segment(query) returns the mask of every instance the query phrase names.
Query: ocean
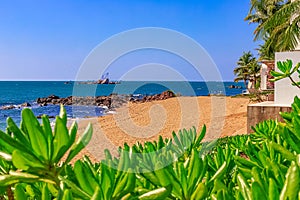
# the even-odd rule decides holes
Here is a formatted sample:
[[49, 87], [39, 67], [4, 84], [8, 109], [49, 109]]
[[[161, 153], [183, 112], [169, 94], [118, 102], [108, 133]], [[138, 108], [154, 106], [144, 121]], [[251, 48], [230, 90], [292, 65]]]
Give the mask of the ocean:
[[[53, 94], [60, 97], [77, 96], [106, 96], [112, 93], [123, 95], [134, 94], [151, 95], [158, 94], [166, 90], [171, 90], [183, 96], [206, 96], [209, 94], [223, 94], [227, 96], [231, 96], [241, 94], [244, 89], [243, 83], [225, 82], [178, 82], [174, 81], [158, 82], [126, 81], [120, 82], [120, 84], [97, 85], [93, 84], [82, 84], [77, 82], [53, 81], [0, 81], [0, 130], [5, 130], [6, 126], [6, 120], [8, 116], [12, 117], [16, 123], [20, 123], [21, 117], [21, 112], [22, 108], [19, 108], [19, 105], [25, 102], [31, 103], [31, 108], [36, 116], [44, 114], [51, 116], [56, 116], [59, 112], [59, 106], [55, 105], [50, 105], [43, 107], [39, 106], [36, 102], [37, 98], [49, 96]], [[73, 118], [81, 118], [89, 116], [99, 116], [104, 115], [104, 109], [97, 107], [80, 107], [80, 109], [75, 109], [71, 106], [66, 106], [68, 117]], [[7, 110], [1, 110], [2, 106], [13, 105], [17, 108]], [[238, 86], [238, 88], [229, 88], [230, 85]], [[77, 110], [75, 114], [74, 110]]]

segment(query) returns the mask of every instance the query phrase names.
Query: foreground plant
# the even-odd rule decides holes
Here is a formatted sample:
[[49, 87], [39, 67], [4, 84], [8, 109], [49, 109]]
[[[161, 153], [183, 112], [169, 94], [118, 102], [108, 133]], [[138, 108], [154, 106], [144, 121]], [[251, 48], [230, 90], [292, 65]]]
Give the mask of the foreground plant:
[[269, 80], [272, 81], [277, 81], [285, 78], [289, 78], [292, 83], [293, 86], [295, 86], [300, 89], [300, 82], [296, 82], [293, 78], [292, 76], [296, 71], [298, 74], [299, 79], [300, 77], [300, 73], [299, 66], [300, 68], [300, 63], [299, 63], [294, 66], [291, 60], [287, 59], [287, 60], [282, 62], [280, 61], [277, 62], [277, 66], [280, 72], [272, 71], [270, 73], [273, 77], [274, 75], [274, 79]]
[[[0, 187], [0, 193], [6, 194], [5, 198], [28, 199], [62, 199], [66, 200], [77, 199], [97, 199], [101, 200], [122, 199], [126, 200], [149, 199], [185, 200], [216, 199], [232, 199], [261, 200], [265, 199], [296, 200], [300, 198], [300, 153], [299, 149], [300, 137], [300, 99], [295, 97], [291, 113], [281, 113], [286, 123], [271, 120], [265, 121], [253, 127], [254, 134], [223, 138], [212, 142], [203, 142], [206, 130], [205, 125], [199, 134], [194, 129], [181, 131], [177, 134], [173, 133], [173, 138], [164, 140], [161, 136], [157, 142], [136, 143], [133, 147], [125, 143], [123, 148], [119, 147], [119, 157], [113, 157], [108, 150], [105, 150], [105, 159], [101, 162], [92, 163], [88, 157], [76, 161], [73, 166], [67, 164], [83, 147], [89, 140], [91, 136], [91, 126], [87, 129], [81, 140], [75, 143], [76, 123], [68, 132], [66, 126], [66, 115], [63, 107], [60, 115], [57, 119], [53, 134], [46, 116], [41, 126], [37, 121], [30, 110], [24, 110], [22, 114], [23, 120], [19, 129], [9, 118], [7, 133], [0, 132], [0, 158]], [[38, 141], [35, 137], [43, 137], [43, 141]], [[65, 162], [60, 162], [64, 154]]]
[[[0, 131], [0, 140], [2, 160], [10, 163], [10, 169], [4, 171], [0, 177], [0, 187], [9, 187], [19, 183], [31, 183], [42, 182], [46, 183], [58, 193], [62, 191], [61, 184], [61, 180], [60, 176], [65, 166], [87, 145], [91, 138], [92, 134], [92, 128], [89, 124], [81, 138], [76, 141], [77, 129], [77, 122], [73, 123], [69, 130], [67, 127], [67, 116], [66, 111], [62, 105], [59, 116], [56, 117], [54, 130], [53, 132], [47, 115], [42, 116], [42, 121], [41, 125], [30, 109], [26, 108], [22, 111], [22, 119], [20, 129], [11, 118], [7, 118], [7, 128], [6, 133]], [[64, 162], [61, 161], [64, 156]]]

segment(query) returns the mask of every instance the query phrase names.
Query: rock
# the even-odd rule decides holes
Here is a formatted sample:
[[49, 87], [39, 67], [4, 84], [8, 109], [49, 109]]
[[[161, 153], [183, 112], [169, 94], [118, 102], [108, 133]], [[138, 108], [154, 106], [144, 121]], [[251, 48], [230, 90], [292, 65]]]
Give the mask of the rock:
[[2, 110], [7, 110], [14, 109], [16, 107], [13, 105], [8, 105], [6, 106], [2, 106]]
[[55, 99], [60, 99], [59, 96], [53, 95], [51, 95], [46, 98]]
[[[36, 118], [41, 119], [43, 115], [44, 114], [36, 116]], [[55, 116], [48, 116], [48, 115], [46, 116], [50, 119], [51, 118], [55, 118]]]
[[31, 104], [27, 102], [26, 102], [22, 104], [21, 103], [21, 107], [31, 107]]
[[38, 98], [37, 101], [38, 105], [39, 104], [43, 103], [47, 101], [47, 98]]
[[53, 104], [57, 104], [58, 103], [57, 99], [52, 99], [51, 102]]
[[111, 100], [109, 99], [107, 99], [103, 101], [103, 105], [108, 107], [109, 109], [111, 106]]
[[235, 85], [231, 85], [227, 87], [230, 89], [241, 89], [243, 87]]

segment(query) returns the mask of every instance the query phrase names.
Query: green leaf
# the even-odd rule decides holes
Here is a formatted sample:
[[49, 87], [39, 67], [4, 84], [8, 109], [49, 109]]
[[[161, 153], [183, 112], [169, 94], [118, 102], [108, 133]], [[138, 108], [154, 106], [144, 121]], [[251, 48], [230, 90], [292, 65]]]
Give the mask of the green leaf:
[[260, 185], [261, 188], [265, 191], [267, 191], [266, 185], [264, 180], [263, 179], [261, 174], [257, 167], [253, 167], [251, 171], [252, 178], [251, 176], [251, 178]]
[[286, 64], [287, 62], [282, 61], [284, 62], [278, 61], [277, 63], [277, 67], [282, 73], [286, 73], [286, 68], [287, 70]]
[[54, 146], [53, 148], [53, 136], [52, 129], [50, 123], [50, 121], [47, 115], [43, 115], [42, 118], [42, 127], [44, 134], [45, 134], [48, 148], [48, 157], [49, 159], [52, 158], [53, 150]]
[[201, 182], [202, 183], [198, 184], [197, 188], [196, 188], [191, 197], [191, 200], [200, 200], [206, 198], [208, 194], [208, 190], [205, 184]]
[[284, 64], [286, 68], [286, 73], [290, 74], [292, 67], [292, 61], [288, 59]]
[[160, 185], [160, 181], [159, 180], [154, 173], [155, 172], [148, 172], [140, 174], [148, 181], [155, 185]]
[[52, 161], [55, 163], [59, 162], [59, 161], [63, 156], [68, 149], [69, 139], [68, 129], [67, 128], [63, 119], [62, 119], [57, 116], [54, 130], [53, 145], [54, 146], [53, 150]]
[[159, 170], [157, 170], [153, 173], [155, 173], [157, 178], [159, 179], [160, 185], [161, 186], [165, 187], [166, 186], [171, 184], [170, 179], [165, 172], [165, 170], [166, 170], [168, 169], [164, 168], [166, 166], [163, 166], [163, 165], [160, 161], [155, 164], [155, 168]]
[[276, 150], [277, 152], [281, 153], [284, 157], [285, 158], [291, 161], [295, 160], [296, 156], [292, 153], [282, 146], [278, 144], [271, 141], [270, 144], [270, 146]]
[[205, 136], [206, 132], [206, 125], [203, 125], [202, 129], [199, 135], [196, 140], [195, 144], [195, 148], [199, 148], [200, 146], [200, 144]]
[[44, 135], [41, 127], [38, 120], [36, 118], [30, 109], [26, 108], [22, 110], [22, 121], [28, 132], [28, 134], [31, 146], [35, 154], [40, 158], [44, 160], [49, 160], [48, 157], [48, 146], [47, 144], [45, 135]]
[[22, 188], [21, 184], [17, 184], [15, 187], [14, 194], [15, 199], [20, 200], [27, 200], [27, 196], [25, 191], [23, 187]]
[[275, 77], [285, 77], [285, 74], [278, 72], [274, 71], [270, 71], [270, 75], [274, 76]]
[[79, 196], [84, 199], [89, 199], [93, 196], [90, 195], [82, 189], [79, 187], [74, 183], [70, 180], [61, 176], [59, 176], [59, 180], [60, 180], [65, 183], [71, 188], [74, 193], [75, 194]]
[[269, 195], [269, 199], [279, 199], [279, 196], [278, 187], [275, 180], [273, 178], [269, 178], [269, 190], [268, 188]]
[[161, 199], [165, 199], [170, 195], [172, 188], [170, 187], [161, 187], [163, 188], [159, 188], [146, 193], [138, 197], [139, 200], [150, 200]]
[[10, 172], [10, 174], [6, 175], [0, 175], [0, 186], [3, 187], [9, 186], [15, 184], [25, 182], [29, 183], [30, 182], [37, 182], [39, 180], [39, 176], [34, 175], [26, 173], [20, 172], [13, 172], [15, 173]]
[[42, 194], [42, 200], [51, 200], [51, 194], [48, 188], [47, 184], [45, 184], [43, 185]]
[[93, 129], [91, 124], [89, 122], [89, 124], [86, 129], [82, 136], [83, 137], [80, 137], [76, 143], [72, 145], [70, 152], [66, 160], [66, 162], [68, 162], [72, 160], [84, 147], [88, 144], [92, 137]]
[[69, 141], [68, 148], [73, 145], [74, 141], [75, 143], [78, 127], [77, 123], [78, 122], [74, 121], [71, 126], [69, 130], [69, 137], [70, 135]]
[[26, 170], [28, 170], [34, 168], [42, 169], [46, 169], [47, 166], [42, 163], [41, 162], [40, 160], [35, 157], [31, 155], [26, 153], [19, 150], [15, 150], [12, 155], [12, 161], [15, 167], [19, 169]]
[[113, 179], [115, 178], [110, 172], [105, 164], [101, 163], [101, 189], [106, 198], [104, 199], [109, 199], [110, 196], [112, 196], [112, 188], [114, 184], [114, 180]]
[[284, 184], [284, 186], [280, 194], [280, 200], [292, 199], [296, 199], [298, 192], [300, 189], [300, 178], [299, 180], [300, 175], [299, 168], [293, 160], [290, 166], [286, 175], [286, 180]]
[[255, 162], [250, 160], [247, 160], [239, 156], [234, 156], [234, 159], [237, 165], [240, 166], [244, 166], [249, 168], [250, 169], [254, 167], [258, 167], [261, 168], [261, 166], [257, 165], [259, 164]]
[[253, 182], [251, 186], [251, 190], [252, 198], [254, 200], [266, 200], [268, 199], [263, 189], [260, 185], [259, 183], [255, 182]]
[[26, 152], [30, 154], [34, 154], [32, 153], [32, 149], [29, 147], [24, 145], [20, 142], [16, 140], [15, 140], [7, 134], [3, 132], [0, 129], [0, 140], [1, 138], [0, 142], [2, 142], [6, 145], [11, 149], [14, 150], [12, 149], [17, 149], [21, 151]]
[[298, 129], [295, 130], [290, 132], [286, 126], [284, 127], [283, 128], [281, 133], [282, 135], [293, 150], [296, 151], [297, 154], [300, 154], [299, 140], [295, 138], [293, 138], [290, 136], [293, 134], [297, 134], [296, 131], [297, 130], [298, 132], [299, 130], [300, 129], [296, 130]]
[[297, 70], [298, 74], [299, 72], [300, 63], [297, 63], [294, 67], [291, 72], [291, 74], [295, 73]]
[[244, 198], [246, 200], [251, 200], [251, 193], [250, 188], [245, 178], [240, 174], [237, 175], [237, 180], [239, 188], [239, 190]]
[[203, 164], [202, 160], [199, 156], [199, 152], [194, 149], [192, 149], [191, 158], [188, 168], [188, 181], [189, 193], [194, 190], [199, 179], [200, 177], [202, 167], [203, 169]]
[[84, 191], [90, 195], [93, 195], [94, 192], [93, 192], [98, 185], [91, 172], [88, 168], [82, 161], [79, 160], [75, 162], [74, 169], [75, 175], [78, 182], [80, 186]]
[[66, 189], [63, 191], [63, 195], [62, 200], [73, 200], [73, 196], [71, 191], [72, 190]]
[[121, 193], [125, 188], [126, 187], [129, 174], [128, 172], [123, 172], [121, 177], [116, 184], [115, 189], [112, 196], [115, 199], [120, 199], [121, 195], [120, 195]]
[[133, 192], [136, 186], [136, 177], [131, 168], [129, 168], [127, 173], [128, 175], [126, 177], [127, 181], [126, 179], [126, 184], [122, 191], [116, 196], [120, 197], [123, 197], [129, 193]]
[[209, 181], [209, 183], [211, 183], [216, 179], [221, 178], [223, 176], [227, 169], [227, 162], [225, 161], [222, 165], [216, 172], [213, 176]]
[[29, 135], [25, 135], [18, 127], [10, 117], [8, 117], [7, 120], [7, 126], [8, 126], [7, 128], [13, 133], [17, 140], [21, 142], [22, 143], [24, 143], [24, 145], [30, 146], [30, 144], [28, 136]]
[[101, 189], [99, 186], [97, 186], [93, 195], [91, 199], [92, 200], [96, 200], [103, 199], [103, 197]]
[[214, 193], [217, 192], [221, 190], [225, 190], [226, 192], [227, 188], [226, 185], [220, 180], [222, 179], [216, 179], [214, 182], [214, 186], [212, 192], [210, 193]]

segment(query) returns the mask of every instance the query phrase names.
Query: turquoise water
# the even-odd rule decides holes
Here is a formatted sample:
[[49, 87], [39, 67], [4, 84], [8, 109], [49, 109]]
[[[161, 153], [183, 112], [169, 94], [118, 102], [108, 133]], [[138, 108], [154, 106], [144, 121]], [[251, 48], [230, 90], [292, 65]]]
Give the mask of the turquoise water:
[[[44, 97], [54, 94], [60, 97], [77, 96], [95, 96], [110, 95], [111, 93], [124, 94], [136, 94], [151, 95], [160, 93], [168, 89], [184, 96], [205, 96], [209, 94], [225, 94], [226, 96], [230, 96], [242, 93], [243, 88], [237, 89], [229, 89], [230, 85], [244, 86], [242, 83], [224, 82], [145, 82], [137, 82], [133, 81], [121, 82], [121, 84], [111, 85], [82, 84], [71, 82], [67, 84], [63, 81], [0, 81], [0, 107], [7, 105], [19, 105], [25, 102], [29, 102], [32, 106], [32, 110], [36, 115], [45, 114], [52, 116], [58, 115], [59, 110], [59, 106], [49, 105], [51, 106], [41, 107], [35, 103], [37, 98]], [[16, 108], [11, 110], [4, 110], [0, 109], [0, 129], [4, 130], [6, 126], [6, 120], [7, 116], [12, 117], [18, 124], [20, 120], [21, 109]], [[80, 112], [76, 112], [76, 117], [95, 116], [103, 115], [103, 111], [101, 108], [89, 107], [79, 108]], [[74, 110], [71, 105], [66, 107], [69, 117], [74, 117]]]

